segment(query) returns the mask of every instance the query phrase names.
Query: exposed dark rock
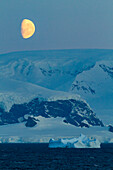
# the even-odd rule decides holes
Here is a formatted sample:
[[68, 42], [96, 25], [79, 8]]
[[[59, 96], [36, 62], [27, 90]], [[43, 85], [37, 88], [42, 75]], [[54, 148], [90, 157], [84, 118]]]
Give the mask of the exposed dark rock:
[[79, 91], [79, 90], [83, 90], [85, 93], [89, 93], [94, 94], [96, 93], [94, 89], [89, 86], [88, 85], [84, 86], [84, 82], [82, 81], [78, 82], [77, 80], [73, 85], [72, 83], [72, 88], [71, 89], [72, 91], [76, 89]]
[[37, 124], [34, 119], [35, 118], [28, 117], [27, 121], [25, 125], [27, 127], [33, 127]]
[[102, 64], [98, 65], [107, 73], [108, 73], [109, 76], [113, 78], [113, 67], [110, 67], [106, 65]]
[[[65, 123], [69, 123], [75, 126], [80, 127], [99, 126], [104, 126], [101, 120], [99, 120], [90, 108], [84, 101], [72, 99], [68, 100], [47, 101], [41, 101], [40, 103], [37, 97], [36, 99], [35, 99], [28, 103], [20, 104], [14, 104], [8, 113], [3, 110], [3, 112], [1, 109], [2, 115], [0, 115], [0, 125], [6, 124], [19, 123], [19, 118], [23, 117], [23, 121], [26, 121], [26, 119], [24, 119], [24, 115], [35, 116], [41, 116], [47, 118], [52, 117], [57, 118], [55, 117], [60, 117], [65, 118]], [[33, 121], [36, 121], [30, 118], [29, 118], [27, 122], [27, 126], [31, 126], [35, 125], [36, 122]]]
[[113, 132], [113, 126], [109, 125], [108, 128], [109, 131], [112, 132]]
[[63, 120], [63, 122], [68, 124], [68, 121], [67, 120]]

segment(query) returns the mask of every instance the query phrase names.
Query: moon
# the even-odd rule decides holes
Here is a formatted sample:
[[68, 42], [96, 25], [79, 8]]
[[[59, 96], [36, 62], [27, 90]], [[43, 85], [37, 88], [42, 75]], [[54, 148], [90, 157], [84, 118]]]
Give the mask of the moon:
[[24, 19], [21, 24], [21, 33], [23, 38], [26, 39], [30, 38], [32, 35], [33, 37], [33, 35], [35, 32], [35, 27], [34, 23], [30, 20], [28, 19]]

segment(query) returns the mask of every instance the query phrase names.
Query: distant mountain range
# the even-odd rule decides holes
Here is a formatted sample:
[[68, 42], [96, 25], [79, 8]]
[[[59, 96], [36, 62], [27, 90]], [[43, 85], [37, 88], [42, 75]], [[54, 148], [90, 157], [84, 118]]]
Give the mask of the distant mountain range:
[[71, 124], [78, 127], [104, 126], [103, 122], [108, 124], [113, 121], [112, 115], [113, 111], [113, 50], [55, 50], [53, 51], [39, 51], [19, 52], [4, 54], [0, 55], [0, 125], [10, 124], [24, 122], [26, 127], [32, 127], [39, 123], [38, 116], [41, 116], [48, 119], [53, 117], [54, 118], [59, 117], [63, 118], [63, 122], [67, 124]]

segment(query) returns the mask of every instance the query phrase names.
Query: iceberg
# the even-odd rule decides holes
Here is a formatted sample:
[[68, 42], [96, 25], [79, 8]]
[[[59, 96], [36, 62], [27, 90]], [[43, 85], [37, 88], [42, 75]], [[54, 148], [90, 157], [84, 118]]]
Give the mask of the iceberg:
[[49, 148], [100, 148], [100, 144], [101, 144], [96, 138], [88, 137], [82, 134], [77, 138], [65, 139], [60, 139], [56, 140], [54, 139], [50, 139], [49, 144]]

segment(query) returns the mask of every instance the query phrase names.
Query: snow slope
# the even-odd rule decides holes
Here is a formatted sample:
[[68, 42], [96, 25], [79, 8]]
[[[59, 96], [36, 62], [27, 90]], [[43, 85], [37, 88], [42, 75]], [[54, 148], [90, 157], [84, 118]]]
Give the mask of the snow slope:
[[100, 118], [106, 122], [104, 123], [112, 123], [113, 121], [113, 115], [112, 117], [113, 111], [113, 61], [98, 61], [100, 62], [96, 62], [95, 66], [91, 69], [87, 71], [84, 71], [78, 75], [73, 83], [70, 91], [76, 94], [78, 94], [82, 96], [82, 98], [86, 100], [97, 114], [98, 114]]
[[69, 93], [61, 91], [55, 91], [39, 86], [32, 83], [22, 81], [18, 80], [16, 80], [8, 78], [1, 77], [0, 80], [0, 105], [4, 107], [5, 111], [9, 111], [11, 108], [13, 104], [22, 104], [26, 102], [28, 102], [27, 103], [36, 98], [39, 98], [41, 102], [43, 100], [50, 101], [54, 101], [59, 99], [60, 100], [73, 99], [80, 100], [85, 102], [86, 101], [82, 100], [80, 96], [72, 93]]
[[49, 142], [50, 138], [54, 138], [56, 140], [60, 138], [71, 138], [75, 137], [77, 138], [82, 133], [88, 137], [92, 136], [93, 137], [97, 139], [101, 142], [111, 142], [113, 139], [113, 133], [109, 132], [107, 128], [108, 127], [100, 127], [82, 128], [76, 127], [70, 124], [66, 124], [63, 122], [63, 118], [47, 118], [49, 119], [40, 116], [40, 117], [37, 118], [41, 121], [34, 127], [32, 128], [27, 128], [26, 129], [24, 121], [23, 123], [16, 124], [6, 125], [0, 127], [0, 142], [4, 143], [5, 142], [16, 142], [14, 143], [21, 142]]

